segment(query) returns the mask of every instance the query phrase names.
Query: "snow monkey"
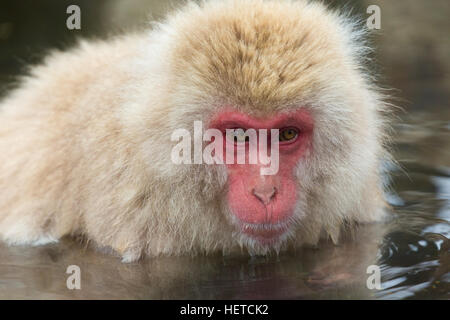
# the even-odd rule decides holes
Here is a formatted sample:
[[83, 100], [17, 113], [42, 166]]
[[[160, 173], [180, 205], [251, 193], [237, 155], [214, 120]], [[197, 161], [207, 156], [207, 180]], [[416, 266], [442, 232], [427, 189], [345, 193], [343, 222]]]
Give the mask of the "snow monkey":
[[[387, 157], [384, 113], [387, 104], [365, 69], [367, 46], [363, 40], [364, 28], [346, 15], [328, 9], [318, 2], [301, 1], [224, 0], [189, 3], [146, 31], [116, 37], [106, 41], [82, 41], [72, 51], [51, 53], [41, 65], [32, 67], [20, 86], [8, 95], [0, 105], [0, 239], [12, 245], [37, 245], [56, 241], [65, 235], [81, 237], [101, 248], [113, 249], [126, 262], [145, 256], [219, 253], [261, 255], [284, 251], [327, 238], [337, 243], [341, 233], [359, 224], [380, 220], [386, 214], [380, 162]], [[278, 129], [279, 168], [275, 174], [261, 175], [262, 162], [238, 164], [219, 163], [179, 164], [171, 160], [172, 149], [180, 142], [170, 138], [177, 129], [185, 129], [193, 135], [193, 124], [199, 120], [205, 128], [224, 132], [228, 129], [255, 129], [260, 139], [260, 129]]]

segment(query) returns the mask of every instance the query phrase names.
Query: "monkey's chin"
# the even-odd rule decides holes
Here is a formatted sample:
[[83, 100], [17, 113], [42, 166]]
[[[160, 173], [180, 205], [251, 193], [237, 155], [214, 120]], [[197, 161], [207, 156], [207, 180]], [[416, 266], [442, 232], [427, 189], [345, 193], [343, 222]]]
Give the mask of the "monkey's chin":
[[289, 226], [285, 223], [273, 224], [254, 224], [244, 223], [240, 223], [241, 234], [248, 238], [253, 240], [259, 245], [265, 247], [270, 247], [278, 245], [286, 239], [289, 230]]

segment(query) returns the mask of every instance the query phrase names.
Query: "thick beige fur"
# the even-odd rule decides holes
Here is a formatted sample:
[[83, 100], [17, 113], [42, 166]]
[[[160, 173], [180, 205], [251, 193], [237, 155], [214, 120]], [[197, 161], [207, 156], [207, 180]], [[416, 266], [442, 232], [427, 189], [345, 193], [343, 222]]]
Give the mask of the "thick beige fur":
[[41, 244], [54, 241], [66, 235], [81, 235], [102, 247], [112, 248], [128, 262], [144, 255], [247, 252], [253, 254], [264, 254], [271, 251], [243, 237], [233, 225], [225, 199], [227, 190], [226, 170], [220, 165], [176, 165], [171, 162], [171, 149], [176, 143], [169, 140], [173, 131], [180, 128], [192, 130], [194, 120], [207, 120], [223, 106], [231, 106], [256, 116], [265, 116], [305, 107], [313, 114], [315, 124], [312, 147], [296, 168], [300, 195], [294, 216], [296, 220], [287, 240], [274, 249], [280, 250], [308, 243], [315, 244], [321, 236], [328, 236], [337, 243], [340, 231], [347, 226], [381, 219], [384, 213], [383, 191], [380, 176], [380, 161], [387, 156], [384, 148], [385, 132], [382, 114], [386, 107], [364, 68], [365, 43], [361, 39], [364, 27], [316, 2], [296, 1], [229, 0], [187, 5], [147, 32], [119, 37], [105, 42], [84, 42], [68, 52], [56, 52], [47, 57], [44, 63], [32, 69], [19, 88], [10, 93], [0, 106], [0, 238], [11, 244]]

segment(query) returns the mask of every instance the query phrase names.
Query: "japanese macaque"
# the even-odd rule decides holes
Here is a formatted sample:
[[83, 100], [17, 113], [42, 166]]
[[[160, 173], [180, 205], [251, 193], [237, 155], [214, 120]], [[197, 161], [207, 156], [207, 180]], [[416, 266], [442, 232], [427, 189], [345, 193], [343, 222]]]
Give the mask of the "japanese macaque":
[[[337, 242], [341, 231], [348, 232], [354, 225], [383, 219], [385, 209], [380, 163], [387, 156], [384, 111], [387, 106], [364, 67], [366, 45], [362, 38], [364, 28], [346, 16], [330, 11], [320, 3], [305, 1], [228, 0], [190, 3], [147, 32], [123, 36], [104, 42], [83, 42], [71, 51], [53, 53], [40, 65], [33, 68], [20, 86], [4, 99], [0, 107], [0, 238], [10, 244], [42, 244], [55, 241], [66, 235], [81, 236], [101, 248], [111, 248], [127, 262], [144, 256], [221, 253], [267, 254], [318, 242], [323, 236]], [[193, 131], [194, 121], [201, 121], [206, 129], [279, 129], [279, 168], [275, 174], [263, 175], [260, 170], [264, 163], [242, 164], [176, 164], [171, 159], [172, 150], [178, 142], [170, 138], [178, 128]]]

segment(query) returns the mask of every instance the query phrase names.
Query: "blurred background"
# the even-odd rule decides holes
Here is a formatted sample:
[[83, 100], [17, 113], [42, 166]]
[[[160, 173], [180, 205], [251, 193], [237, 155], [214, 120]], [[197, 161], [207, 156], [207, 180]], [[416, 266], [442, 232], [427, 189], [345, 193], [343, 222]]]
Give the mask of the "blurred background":
[[[393, 103], [402, 108], [395, 112], [393, 152], [401, 167], [392, 170], [392, 192], [388, 198], [396, 213], [395, 230], [384, 237], [383, 244], [378, 255], [384, 268], [384, 288], [375, 298], [450, 298], [450, 147], [450, 0], [326, 0], [331, 7], [352, 9], [354, 14], [365, 19], [371, 15], [365, 12], [369, 5], [378, 5], [381, 10], [381, 29], [372, 31], [371, 40], [375, 48], [373, 70], [377, 75], [381, 86], [389, 89]], [[95, 39], [147, 27], [150, 20], [163, 18], [167, 11], [179, 5], [181, 1], [143, 0], [0, 0], [0, 98], [17, 84], [17, 76], [25, 72], [28, 65], [38, 63], [49, 50], [69, 48], [80, 37]], [[246, 298], [298, 297], [321, 298], [374, 297], [359, 290], [330, 291], [329, 286], [301, 286], [311, 280], [312, 270], [340, 270], [335, 264], [331, 269], [325, 262], [329, 261], [328, 255], [322, 259], [312, 252], [303, 256], [315, 267], [304, 266], [300, 268], [297, 260], [277, 264], [233, 262], [231, 268], [216, 259], [198, 264], [191, 261], [193, 271], [198, 268], [204, 273], [191, 277], [197, 280], [168, 291], [162, 284], [151, 296], [143, 282], [162, 280], [155, 272], [116, 265], [125, 274], [122, 293], [112, 298], [136, 297], [176, 298], [241, 297], [238, 292], [244, 292]], [[23, 266], [32, 261], [58, 269], [57, 261], [67, 261], [64, 246], [37, 251], [0, 248], [0, 289], [8, 287], [8, 292], [0, 290], [0, 297], [65, 297], [62, 289], [55, 289], [53, 275], [35, 271], [35, 276]], [[81, 30], [68, 30], [66, 26], [67, 6], [77, 4], [81, 9]], [[365, 247], [346, 249], [342, 247], [334, 253], [344, 264], [350, 261], [360, 262], [358, 252], [368, 252]], [[103, 285], [106, 289], [69, 297], [108, 297], [110, 284], [122, 276], [116, 275], [105, 280]], [[108, 271], [92, 262], [101, 259], [94, 254], [88, 261], [97, 277], [108, 276]], [[126, 288], [135, 280], [140, 295], [136, 295], [136, 287]], [[161, 271], [174, 264], [161, 262]], [[222, 279], [224, 273], [231, 282], [225, 286]], [[213, 272], [215, 281], [206, 277], [207, 272]], [[3, 261], [13, 261], [14, 269]], [[171, 278], [167, 273], [162, 278]]]

